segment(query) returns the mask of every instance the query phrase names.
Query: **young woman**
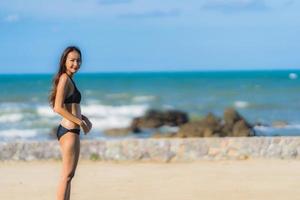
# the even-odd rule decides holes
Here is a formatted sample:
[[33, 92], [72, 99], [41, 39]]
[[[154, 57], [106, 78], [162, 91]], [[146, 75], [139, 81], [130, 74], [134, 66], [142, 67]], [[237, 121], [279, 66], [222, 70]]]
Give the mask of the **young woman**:
[[70, 200], [71, 181], [75, 173], [80, 151], [80, 142], [79, 137], [80, 131], [80, 127], [82, 128], [85, 134], [89, 132], [92, 127], [91, 123], [87, 117], [81, 114], [80, 103], [81, 99], [81, 95], [73, 80], [74, 75], [80, 68], [82, 58], [80, 49], [74, 46], [70, 46], [65, 49], [61, 57], [58, 72], [53, 80], [53, 89], [49, 98], [50, 103], [56, 113], [57, 113], [63, 117], [57, 131], [57, 138], [59, 142], [62, 155], [62, 162], [63, 164], [61, 178], [58, 187], [57, 196], [57, 200]]

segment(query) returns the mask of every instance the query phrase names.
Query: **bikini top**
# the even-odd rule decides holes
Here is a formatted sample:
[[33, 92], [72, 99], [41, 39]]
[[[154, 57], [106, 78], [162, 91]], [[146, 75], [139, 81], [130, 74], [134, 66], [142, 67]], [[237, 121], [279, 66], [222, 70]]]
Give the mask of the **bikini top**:
[[70, 103], [75, 103], [79, 104], [81, 100], [81, 94], [77, 88], [72, 78], [68, 75], [68, 76], [71, 80], [73, 84], [74, 88], [74, 89], [73, 93], [64, 100], [64, 102], [65, 104]]

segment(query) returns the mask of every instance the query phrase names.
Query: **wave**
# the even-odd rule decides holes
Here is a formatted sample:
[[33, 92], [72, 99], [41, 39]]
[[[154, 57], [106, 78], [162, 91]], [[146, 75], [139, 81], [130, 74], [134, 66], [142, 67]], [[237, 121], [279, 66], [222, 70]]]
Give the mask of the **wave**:
[[238, 108], [245, 108], [249, 107], [250, 103], [246, 101], [235, 101], [234, 104], [235, 107]]
[[[93, 129], [99, 131], [112, 128], [121, 128], [129, 126], [133, 118], [136, 117], [141, 116], [148, 110], [149, 106], [145, 104], [124, 105], [120, 106], [115, 106], [99, 104], [94, 102], [94, 103], [85, 104], [81, 105], [82, 114], [87, 116], [93, 124]], [[49, 106], [43, 105], [45, 106], [37, 106], [36, 110], [38, 115], [42, 118], [47, 120], [50, 123], [54, 123], [53, 119], [59, 117]]]
[[[50, 108], [48, 104], [17, 103], [3, 103], [0, 107], [0, 139], [4, 141], [18, 139], [47, 139], [48, 137], [47, 133], [51, 132], [52, 128], [59, 124], [61, 117]], [[147, 111], [149, 107], [147, 104], [138, 104], [117, 106], [100, 104], [95, 102], [81, 105], [82, 113], [89, 117], [93, 124], [93, 134], [98, 135], [104, 130], [112, 128], [121, 128], [128, 127], [134, 117], [142, 116]]]
[[23, 115], [19, 113], [10, 113], [12, 114], [7, 114], [0, 116], [0, 123], [12, 123], [21, 121], [23, 119]]
[[293, 80], [293, 79], [297, 79], [298, 77], [299, 76], [295, 73], [290, 73], [289, 76], [289, 78]]
[[0, 114], [5, 114], [13, 112], [19, 112], [23, 109], [29, 108], [30, 106], [28, 104], [24, 103], [17, 103], [5, 102], [0, 104]]
[[155, 100], [156, 97], [154, 96], [148, 95], [150, 96], [136, 96], [132, 98], [132, 101], [135, 102], [147, 102]]
[[144, 114], [144, 113], [148, 108], [150, 106], [146, 105], [129, 105], [115, 106], [107, 105], [95, 104], [91, 104], [89, 105], [83, 105], [81, 106], [82, 112], [86, 114], [86, 115], [95, 116], [101, 116], [103, 117], [120, 115], [118, 116], [128, 116], [135, 117]]
[[39, 130], [35, 129], [26, 129], [28, 130], [20, 129], [7, 129], [5, 130], [1, 130], [0, 133], [0, 138], [7, 138], [11, 139], [14, 138], [32, 138], [36, 136], [39, 132]]
[[47, 106], [45, 105], [41, 105], [36, 107], [36, 111], [40, 116], [49, 117], [55, 117], [57, 114], [53, 111], [54, 110], [50, 108], [48, 104]]
[[300, 134], [300, 124], [291, 124], [282, 127], [264, 126], [254, 126], [254, 129], [258, 136], [259, 135], [266, 135], [270, 136], [275, 135], [282, 135], [289, 136], [287, 135], [299, 136]]
[[129, 105], [119, 106], [99, 105], [96, 104], [92, 105], [83, 105], [82, 108], [82, 112], [83, 114], [88, 116], [92, 122], [95, 129], [103, 130], [111, 128], [121, 128], [126, 127], [130, 125], [131, 121], [134, 117], [142, 116], [147, 110], [150, 107], [147, 105]]

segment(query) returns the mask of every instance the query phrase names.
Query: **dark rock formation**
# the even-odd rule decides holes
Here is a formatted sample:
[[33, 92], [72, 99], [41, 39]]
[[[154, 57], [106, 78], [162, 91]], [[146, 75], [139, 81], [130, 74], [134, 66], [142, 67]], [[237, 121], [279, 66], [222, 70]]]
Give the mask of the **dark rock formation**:
[[[152, 109], [148, 110], [144, 116], [134, 118], [128, 128], [117, 128], [109, 129], [104, 131], [104, 134], [111, 136], [124, 136], [132, 132], [133, 133], [138, 133], [142, 132], [142, 129], [156, 129], [162, 126], [178, 126], [187, 122], [188, 122], [188, 115], [184, 112], [176, 110], [161, 111]], [[170, 133], [170, 135], [174, 135], [176, 133]], [[167, 137], [167, 134], [163, 133], [165, 138], [166, 135]], [[157, 135], [160, 135], [158, 131]]]
[[178, 137], [176, 132], [171, 132], [165, 133], [157, 132], [153, 134], [152, 137], [155, 138], [167, 138]]
[[253, 136], [254, 134], [253, 127], [238, 113], [235, 109], [231, 108], [227, 108], [224, 112], [224, 124], [222, 130], [222, 136], [235, 136], [233, 137], [242, 136]]
[[135, 118], [132, 122], [130, 126], [131, 130], [136, 133], [140, 132], [141, 128], [156, 128], [160, 127], [164, 125], [173, 126], [179, 126], [183, 124], [188, 122], [188, 115], [184, 112], [176, 110], [163, 111], [153, 110], [149, 110], [144, 116]]
[[217, 133], [220, 132], [221, 128], [221, 120], [215, 116], [211, 113], [209, 113], [204, 119], [187, 123], [181, 126], [180, 125], [180, 130], [178, 132], [177, 136], [180, 137], [207, 137], [218, 136]]
[[104, 130], [104, 134], [107, 135], [116, 137], [114, 136], [124, 136], [128, 135], [131, 131], [131, 129], [129, 128], [111, 128], [113, 129]]
[[235, 110], [231, 108], [229, 108], [224, 111], [224, 119], [223, 121], [215, 116], [210, 112], [204, 119], [187, 123], [181, 126], [178, 132], [177, 136], [180, 137], [222, 137], [229, 136], [238, 137], [253, 136], [254, 132], [251, 125]]
[[[253, 126], [248, 123], [237, 111], [232, 108], [227, 108], [224, 112], [224, 120], [210, 113], [203, 119], [189, 122], [187, 114], [183, 112], [175, 110], [166, 111], [150, 110], [143, 116], [141, 117], [134, 118], [131, 124], [128, 128], [106, 130], [105, 134], [112, 136], [123, 136], [129, 134], [130, 132], [137, 133], [142, 132], [142, 129], [153, 129], [156, 131], [153, 137], [183, 137], [181, 138], [190, 137], [224, 137], [228, 136], [233, 137], [245, 137], [254, 135], [254, 131]], [[168, 132], [160, 132], [159, 128], [163, 126], [173, 126], [179, 127], [179, 130]]]

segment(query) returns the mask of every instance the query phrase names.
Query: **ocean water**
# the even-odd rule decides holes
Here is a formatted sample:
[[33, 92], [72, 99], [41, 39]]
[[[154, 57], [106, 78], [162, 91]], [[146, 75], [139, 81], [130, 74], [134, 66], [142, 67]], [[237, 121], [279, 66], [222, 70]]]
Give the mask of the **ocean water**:
[[[84, 139], [110, 138], [103, 134], [103, 130], [111, 128], [119, 128], [128, 126], [133, 118], [142, 115], [150, 108], [155, 108], [163, 110], [170, 109], [177, 109], [187, 112], [191, 118], [204, 117], [209, 111], [222, 118], [225, 107], [233, 107], [252, 124], [260, 123], [271, 126], [274, 121], [283, 121], [289, 124], [283, 128], [278, 128], [266, 126], [255, 126], [258, 135], [300, 135], [300, 76], [300, 71], [290, 70], [282, 70], [280, 71], [248, 71], [170, 72], [119, 73], [110, 73], [76, 74], [74, 78], [78, 87], [82, 94], [82, 113], [88, 116], [93, 123], [93, 131], [87, 136], [80, 136]], [[52, 74], [36, 74], [32, 75], [0, 75], [0, 141], [25, 140], [48, 140], [55, 139], [49, 134], [53, 128], [58, 125], [61, 118], [50, 108], [47, 100], [51, 86]], [[139, 135], [132, 134], [127, 137], [147, 137], [151, 134], [146, 133]]]

